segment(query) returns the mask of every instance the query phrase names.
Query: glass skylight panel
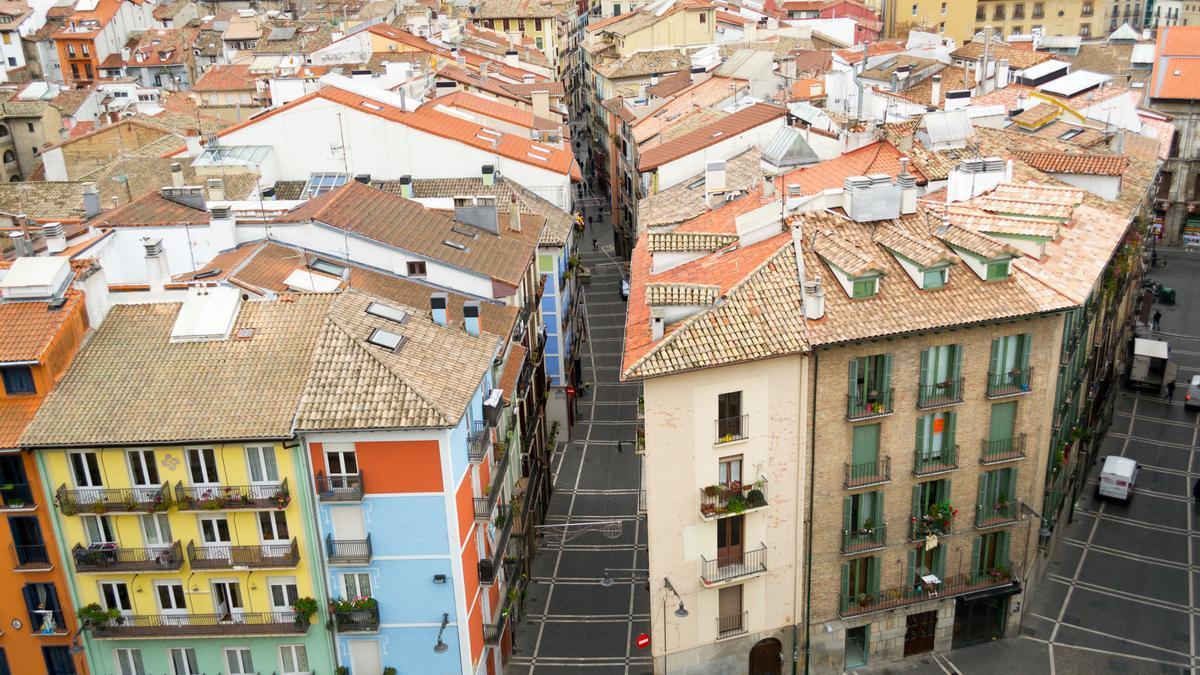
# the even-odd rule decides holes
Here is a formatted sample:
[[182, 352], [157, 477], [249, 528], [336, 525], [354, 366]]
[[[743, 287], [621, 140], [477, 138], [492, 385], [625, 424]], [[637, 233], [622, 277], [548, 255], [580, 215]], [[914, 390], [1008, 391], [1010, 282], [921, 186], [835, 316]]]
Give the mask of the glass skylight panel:
[[371, 302], [366, 310], [367, 314], [389, 320], [402, 325], [407, 319], [407, 312], [399, 308], [394, 307], [378, 302]]
[[349, 174], [333, 173], [320, 173], [316, 174], [312, 174], [302, 193], [302, 198], [311, 198], [324, 194], [345, 184], [349, 179]]
[[368, 342], [373, 345], [392, 351], [397, 350], [403, 342], [404, 338], [400, 335], [383, 329], [375, 329], [368, 338]]
[[310, 268], [323, 273], [341, 277], [346, 271], [346, 266], [337, 264], [332, 262], [321, 259], [314, 259], [310, 264]]

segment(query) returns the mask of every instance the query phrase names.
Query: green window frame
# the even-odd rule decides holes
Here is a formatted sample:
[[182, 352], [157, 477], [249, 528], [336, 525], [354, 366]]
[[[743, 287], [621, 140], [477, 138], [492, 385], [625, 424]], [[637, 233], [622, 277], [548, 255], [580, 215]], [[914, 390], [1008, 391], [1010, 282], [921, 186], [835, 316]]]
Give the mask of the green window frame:
[[923, 271], [922, 288], [927, 290], [943, 288], [945, 286], [948, 274], [948, 270], [944, 268], [939, 269], [929, 270]]
[[1003, 280], [1008, 278], [1010, 271], [1010, 267], [1011, 261], [1007, 260], [997, 261], [987, 263], [985, 280], [990, 281]]
[[962, 369], [963, 351], [959, 344], [949, 344], [928, 348], [922, 351], [920, 365], [920, 386], [927, 387], [947, 380], [955, 382], [960, 378]]
[[547, 254], [539, 254], [538, 259], [538, 269], [540, 273], [550, 273], [554, 271], [554, 256]]
[[841, 597], [845, 606], [857, 601], [861, 596], [878, 596], [880, 580], [880, 556], [867, 556], [848, 561], [842, 565], [841, 574]]
[[891, 387], [892, 356], [888, 354], [881, 354], [850, 359], [848, 368], [849, 372], [849, 381], [848, 390], [851, 397], [860, 402], [867, 401], [869, 393], [876, 390], [882, 398]]
[[980, 475], [979, 484], [978, 503], [982, 505], [1011, 504], [1017, 498], [1015, 493], [1017, 469], [1010, 467], [986, 472]]
[[881, 424], [867, 424], [853, 427], [851, 464], [858, 465], [877, 462], [879, 457], [880, 430]]
[[1017, 403], [1014, 401], [992, 404], [989, 425], [988, 441], [992, 443], [1011, 441], [1016, 435], [1015, 427]]
[[851, 297], [857, 299], [873, 297], [877, 294], [878, 284], [878, 277], [871, 277], [869, 278], [852, 280], [852, 290]]
[[884, 501], [882, 492], [876, 491], [871, 491], [844, 497], [843, 520], [843, 530], [847, 532], [856, 531], [862, 529], [875, 529], [883, 525], [883, 505]]
[[939, 546], [930, 550], [910, 548], [907, 554], [906, 577], [906, 587], [914, 592], [921, 591], [919, 578], [926, 574], [932, 574], [945, 581], [945, 572], [946, 546]]
[[[922, 461], [928, 462], [940, 460], [951, 452], [955, 446], [956, 412], [944, 411], [921, 416], [916, 419], [915, 447]], [[939, 419], [943, 420], [943, 428], [941, 432], [934, 432], [935, 423]]]
[[1011, 537], [1009, 531], [998, 531], [979, 536], [972, 541], [972, 562], [971, 571], [976, 581], [988, 576], [991, 570], [1000, 570], [1009, 571]]

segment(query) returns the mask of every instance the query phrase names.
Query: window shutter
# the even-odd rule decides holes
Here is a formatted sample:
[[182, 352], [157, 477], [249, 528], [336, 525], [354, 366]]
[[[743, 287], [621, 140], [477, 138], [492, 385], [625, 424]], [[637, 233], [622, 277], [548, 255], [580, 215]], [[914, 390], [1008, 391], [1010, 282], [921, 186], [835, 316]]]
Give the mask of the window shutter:
[[913, 486], [912, 497], [912, 509], [911, 513], [912, 517], [919, 519], [923, 514], [922, 501], [922, 489], [921, 485]]
[[950, 457], [955, 455], [956, 412], [947, 412], [944, 416], [945, 421], [944, 426], [942, 447], [943, 451], [943, 457]]
[[939, 551], [935, 554], [933, 562], [933, 574], [940, 579], [945, 580], [945, 570], [946, 546], [941, 546], [936, 550]]
[[852, 516], [853, 505], [852, 504], [853, 497], [849, 496], [844, 497], [843, 522], [843, 532], [848, 532], [853, 529]]
[[971, 580], [974, 582], [979, 574], [980, 560], [982, 537], [975, 537], [972, 542], [972, 547]]
[[26, 584], [22, 590], [26, 605], [29, 619], [29, 624], [35, 631], [40, 623], [38, 616], [35, 612], [38, 604], [36, 589], [34, 584]]
[[840, 592], [840, 599], [841, 609], [845, 610], [849, 603], [849, 563], [843, 563], [841, 567]]
[[989, 375], [994, 375], [999, 374], [1002, 370], [1002, 364], [1001, 360], [1002, 350], [1002, 338], [997, 338], [992, 340], [991, 347], [991, 351], [989, 369]]
[[907, 553], [907, 565], [906, 584], [904, 592], [907, 593], [915, 588], [917, 575], [916, 567], [917, 561], [917, 553], [916, 549], [910, 548]]
[[949, 499], [952, 493], [951, 488], [951, 479], [944, 479], [939, 482], [938, 497], [937, 495], [938, 501], [945, 501]]
[[933, 359], [933, 354], [932, 349], [926, 349], [921, 352], [920, 375], [920, 380], [919, 384], [922, 386], [928, 386], [932, 384], [931, 368]]
[[883, 517], [884, 495], [883, 491], [876, 491], [872, 493], [872, 517], [876, 528], [881, 527], [884, 523]]
[[870, 557], [868, 562], [869, 572], [869, 593], [878, 597], [880, 582], [880, 557]]
[[1023, 372], [1029, 368], [1029, 364], [1031, 341], [1031, 335], [1027, 333], [1020, 336], [1019, 353], [1018, 359], [1019, 367]]
[[889, 353], [883, 356], [883, 372], [880, 380], [879, 387], [881, 395], [886, 396], [891, 387], [892, 357]]
[[927, 455], [927, 440], [925, 432], [926, 422], [927, 416], [920, 416], [916, 418], [915, 427], [915, 446], [919, 455], [923, 457]]
[[849, 360], [848, 372], [849, 370], [848, 391], [848, 395], [853, 399], [858, 399], [861, 394], [858, 388], [859, 370], [859, 361], [856, 357]]
[[1008, 570], [1010, 564], [1009, 557], [1010, 533], [1006, 531], [999, 532], [999, 540], [997, 546], [997, 567], [1003, 566]]
[[963, 350], [961, 345], [952, 345], [952, 369], [950, 379], [955, 382], [961, 377]]
[[985, 503], [987, 500], [988, 482], [989, 473], [984, 473], [979, 476], [977, 502], [978, 508], [976, 509], [981, 510], [985, 509]]

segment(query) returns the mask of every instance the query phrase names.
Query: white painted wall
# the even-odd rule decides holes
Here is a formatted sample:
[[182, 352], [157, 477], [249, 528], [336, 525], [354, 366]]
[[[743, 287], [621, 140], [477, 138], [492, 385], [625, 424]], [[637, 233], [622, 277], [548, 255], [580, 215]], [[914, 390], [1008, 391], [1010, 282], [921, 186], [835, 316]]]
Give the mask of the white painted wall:
[[65, 159], [61, 147], [57, 146], [41, 154], [45, 170], [45, 181], [68, 181], [69, 177], [65, 163]]
[[1106, 200], [1115, 200], [1119, 195], [1121, 184], [1121, 176], [1108, 176], [1084, 174], [1062, 173], [1051, 173], [1052, 176], [1073, 186], [1081, 188]]
[[728, 159], [752, 147], [762, 147], [767, 144], [777, 131], [786, 125], [785, 117], [780, 117], [745, 132], [729, 138], [705, 149], [659, 166], [656, 170], [658, 175], [657, 190], [663, 190], [685, 181], [698, 174], [704, 172], [705, 162]]

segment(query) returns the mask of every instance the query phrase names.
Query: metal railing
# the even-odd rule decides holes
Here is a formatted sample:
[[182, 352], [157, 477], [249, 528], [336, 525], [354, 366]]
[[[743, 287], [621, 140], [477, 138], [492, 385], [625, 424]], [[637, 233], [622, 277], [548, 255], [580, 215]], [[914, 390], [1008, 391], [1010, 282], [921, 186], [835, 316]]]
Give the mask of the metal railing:
[[256, 568], [293, 567], [298, 566], [299, 556], [297, 541], [294, 537], [291, 542], [286, 544], [266, 544], [245, 546], [207, 545], [196, 546], [194, 542], [189, 542], [187, 549], [187, 556], [193, 569], [228, 569], [237, 566]]
[[306, 634], [310, 625], [307, 620], [302, 621], [292, 612], [233, 612], [222, 614], [180, 614], [124, 615], [92, 626], [93, 636], [102, 638], [149, 637], [182, 637], [224, 635], [257, 635]]
[[858, 393], [852, 393], [847, 396], [848, 400], [846, 418], [852, 421], [868, 419], [893, 414], [893, 400], [894, 388], [889, 388], [884, 390], [868, 392], [865, 396]]
[[963, 401], [964, 381], [962, 377], [952, 380], [947, 380], [931, 384], [918, 384], [918, 398], [917, 407], [922, 409], [957, 404]]
[[842, 545], [841, 550], [844, 555], [853, 555], [882, 548], [886, 545], [887, 522], [881, 524], [852, 530], [842, 530]]
[[1017, 521], [1020, 513], [1020, 500], [1015, 500], [1000, 504], [977, 504], [976, 528], [982, 529], [1007, 525]]
[[[494, 570], [500, 570], [502, 567], [508, 544], [512, 534], [514, 519], [508, 511], [505, 507], [506, 519], [495, 536], [493, 548], [492, 561], [492, 566]], [[498, 575], [495, 576], [491, 584], [484, 583], [481, 585], [491, 585], [495, 583]]]
[[748, 438], [748, 413], [743, 415], [724, 418], [718, 418], [715, 420], [716, 432], [715, 444], [721, 444], [741, 440]]
[[893, 609], [930, 600], [947, 598], [1005, 585], [1019, 584], [1020, 572], [1010, 564], [1006, 567], [1001, 567], [980, 571], [971, 571], [949, 577], [934, 585], [927, 585], [919, 580], [911, 586], [896, 587], [875, 593], [863, 593], [839, 596], [839, 614], [844, 618], [879, 611]]
[[68, 516], [83, 513], [130, 512], [134, 511], [163, 510], [171, 506], [169, 484], [164, 482], [161, 486], [111, 489], [105, 488], [82, 488], [70, 489], [64, 484], [57, 489], [55, 500], [61, 513]]
[[378, 606], [365, 609], [355, 609], [331, 612], [337, 630], [344, 632], [376, 632], [379, 628], [380, 620]]
[[987, 398], [995, 398], [1011, 396], [1027, 393], [1031, 390], [1032, 368], [1027, 367], [1023, 369], [1016, 369], [1006, 372], [997, 373], [989, 372], [988, 376], [987, 393]]
[[0, 509], [7, 510], [26, 509], [34, 507], [36, 504], [33, 498], [33, 491], [28, 483], [11, 483], [7, 484], [0, 484]]
[[169, 545], [141, 548], [117, 548], [87, 547], [77, 544], [71, 549], [76, 572], [159, 571], [179, 570], [182, 566], [183, 560], [182, 546], [178, 540]]
[[486, 497], [474, 499], [474, 513], [477, 520], [490, 520], [491, 513], [502, 491], [502, 485], [511, 459], [512, 451], [506, 451], [492, 468], [490, 483], [487, 487], [488, 491]]
[[363, 496], [363, 486], [362, 473], [329, 475], [319, 471], [316, 476], [316, 488], [318, 496], [321, 501], [361, 501]]
[[921, 515], [914, 515], [910, 525], [909, 540], [914, 542], [926, 539], [929, 535], [944, 536], [953, 533], [953, 513], [944, 520], [938, 520], [931, 516], [923, 514]]
[[175, 485], [175, 505], [182, 511], [237, 509], [251, 509], [284, 508], [290, 503], [290, 493], [287, 479], [285, 478], [278, 484], [191, 486], [185, 486], [180, 482]]
[[981, 441], [981, 450], [980, 463], [985, 465], [1018, 460], [1025, 458], [1025, 450], [1026, 434], [1022, 432], [1012, 438], [994, 441], [985, 439]]
[[483, 460], [491, 446], [491, 436], [490, 429], [484, 425], [482, 421], [478, 420], [474, 422], [472, 430], [468, 433], [468, 452], [469, 462], [478, 463]]
[[509, 616], [507, 611], [502, 611], [496, 624], [485, 624], [483, 627], [483, 632], [485, 644], [490, 644], [494, 645], [499, 644], [507, 626]]
[[10, 550], [15, 570], [22, 571], [45, 570], [53, 566], [46, 544], [17, 545], [10, 543]]
[[701, 515], [705, 518], [720, 518], [739, 514], [748, 510], [767, 506], [767, 480], [761, 476], [754, 483], [744, 484], [735, 482], [728, 485], [716, 484], [701, 489], [700, 505]]
[[766, 571], [766, 556], [767, 550], [764, 543], [759, 548], [743, 552], [739, 555], [729, 555], [718, 552], [716, 559], [707, 559], [701, 555], [702, 567], [702, 579], [706, 586], [759, 573]]
[[716, 619], [717, 625], [717, 639], [748, 633], [748, 611], [744, 611], [740, 613], [726, 616], [721, 616]]
[[357, 540], [334, 540], [331, 533], [326, 534], [326, 545], [327, 557], [330, 563], [358, 563], [365, 564], [370, 562], [373, 556], [373, 550], [371, 542], [371, 534], [367, 534], [365, 539]]
[[890, 482], [890, 457], [886, 456], [878, 458], [874, 461], [855, 464], [851, 463], [844, 463], [844, 486], [849, 489], [853, 489]]
[[956, 444], [941, 448], [937, 453], [914, 450], [914, 459], [912, 473], [916, 476], [924, 476], [953, 470], [957, 468], [958, 445]]

